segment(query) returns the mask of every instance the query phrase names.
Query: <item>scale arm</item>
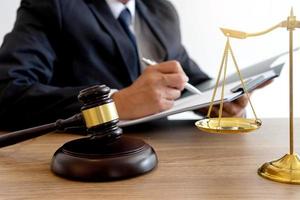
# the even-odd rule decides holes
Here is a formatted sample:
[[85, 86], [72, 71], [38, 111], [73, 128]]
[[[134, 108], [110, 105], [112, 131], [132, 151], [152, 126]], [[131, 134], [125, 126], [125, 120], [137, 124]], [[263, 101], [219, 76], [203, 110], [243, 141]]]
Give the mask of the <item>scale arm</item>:
[[[224, 28], [220, 28], [224, 35], [227, 37], [235, 38], [240, 39], [245, 39], [249, 37], [254, 37], [263, 35], [268, 33], [278, 28], [285, 27], [287, 27], [287, 21], [283, 21], [263, 31], [254, 33], [249, 33], [236, 30], [228, 29]], [[298, 22], [298, 24], [300, 28], [300, 22]]]

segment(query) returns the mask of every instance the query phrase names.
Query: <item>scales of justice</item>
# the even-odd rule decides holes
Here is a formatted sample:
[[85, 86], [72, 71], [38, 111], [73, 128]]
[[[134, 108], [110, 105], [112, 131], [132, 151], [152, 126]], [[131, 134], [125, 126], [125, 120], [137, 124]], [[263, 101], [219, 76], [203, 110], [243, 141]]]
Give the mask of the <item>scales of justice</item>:
[[[208, 112], [207, 117], [195, 123], [195, 124], [200, 130], [211, 133], [222, 134], [233, 134], [250, 132], [258, 129], [262, 124], [261, 120], [257, 117], [243, 78], [238, 66], [237, 62], [230, 44], [230, 38], [243, 39], [259, 36], [269, 33], [278, 28], [287, 28], [289, 35], [289, 104], [290, 114], [289, 118], [290, 146], [289, 154], [284, 155], [283, 157], [277, 160], [265, 163], [258, 170], [258, 174], [267, 179], [279, 182], [295, 184], [300, 184], [300, 160], [294, 149], [294, 124], [293, 79], [293, 33], [296, 28], [300, 28], [300, 21], [297, 21], [292, 8], [290, 14], [287, 19], [268, 29], [257, 33], [248, 33], [235, 30], [221, 28], [221, 30], [227, 38], [225, 48], [217, 78]], [[254, 119], [238, 118], [228, 118], [222, 117], [224, 96], [224, 90], [225, 86], [228, 61], [229, 54], [231, 56], [245, 94], [248, 99], [255, 118]], [[221, 101], [219, 105], [219, 112], [217, 118], [211, 118], [211, 112], [215, 101], [216, 93], [221, 84]], [[223, 74], [223, 79], [222, 83], [219, 82]]]

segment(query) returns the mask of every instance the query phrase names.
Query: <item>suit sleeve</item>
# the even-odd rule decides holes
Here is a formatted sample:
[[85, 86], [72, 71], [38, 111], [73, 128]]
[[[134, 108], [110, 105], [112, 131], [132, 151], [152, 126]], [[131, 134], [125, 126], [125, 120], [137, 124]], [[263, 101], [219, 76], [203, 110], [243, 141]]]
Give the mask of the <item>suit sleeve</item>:
[[20, 8], [18, 9], [16, 22], [12, 32], [6, 35], [0, 51], [0, 128], [17, 129], [50, 122], [58, 118], [64, 118], [80, 111], [80, 105], [77, 100], [77, 95], [83, 87], [56, 87], [49, 84], [53, 74], [53, 64], [58, 59], [53, 47], [57, 45], [55, 38], [58, 34], [60, 30], [60, 16], [59, 5], [53, 0], [22, 0]]

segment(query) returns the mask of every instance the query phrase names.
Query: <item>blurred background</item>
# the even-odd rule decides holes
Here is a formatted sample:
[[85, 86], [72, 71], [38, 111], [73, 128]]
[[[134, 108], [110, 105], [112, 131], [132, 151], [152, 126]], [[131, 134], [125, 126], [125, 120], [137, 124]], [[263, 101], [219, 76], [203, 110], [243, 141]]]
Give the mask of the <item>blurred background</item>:
[[[255, 32], [263, 30], [272, 26], [286, 19], [289, 14], [291, 7], [293, 6], [295, 15], [300, 17], [300, 0], [252, 0], [250, 1], [230, 0], [223, 1], [219, 0], [211, 0], [207, 1], [201, 0], [171, 0], [177, 9], [180, 16], [183, 43], [191, 56], [210, 76], [214, 77], [217, 73], [220, 63], [226, 39], [218, 28], [225, 27], [250, 32]], [[256, 38], [252, 38], [245, 40], [232, 40], [232, 47], [241, 68], [245, 67], [288, 50], [288, 32], [284, 29], [279, 29], [269, 34]], [[283, 70], [280, 78], [276, 79], [272, 84], [265, 88], [254, 92], [252, 99], [255, 109], [259, 117], [288, 117], [289, 112], [288, 97], [288, 65], [286, 65]], [[0, 44], [2, 42], [4, 35], [12, 29], [16, 16], [16, 12], [21, 0], [1, 0], [0, 13]], [[295, 80], [295, 116], [300, 117], [300, 85], [298, 79], [300, 72], [299, 68], [300, 64], [300, 53], [295, 53], [295, 70], [294, 74]], [[300, 46], [300, 30], [295, 32], [295, 47]], [[233, 66], [229, 66], [229, 74], [234, 72]]]

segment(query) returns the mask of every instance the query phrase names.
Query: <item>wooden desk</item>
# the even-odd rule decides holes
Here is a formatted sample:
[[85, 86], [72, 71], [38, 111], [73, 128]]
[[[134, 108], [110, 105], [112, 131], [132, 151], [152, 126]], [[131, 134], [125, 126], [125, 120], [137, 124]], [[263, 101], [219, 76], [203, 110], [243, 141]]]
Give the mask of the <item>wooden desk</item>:
[[[206, 199], [265, 199], [300, 199], [300, 186], [277, 183], [263, 179], [257, 175], [257, 170], [264, 162], [279, 158], [288, 152], [288, 120], [266, 119], [263, 126], [259, 131], [246, 135], [213, 135], [199, 132], [193, 125], [192, 121], [166, 123], [164, 127], [151, 124], [144, 127], [140, 127], [134, 131], [129, 129], [125, 130], [126, 134], [144, 139], [155, 148], [159, 158], [159, 165], [155, 170], [146, 175], [128, 180], [106, 183], [85, 183], [66, 180], [52, 174], [49, 168], [52, 156], [56, 149], [65, 142], [79, 137], [77, 135], [54, 133], [20, 144], [0, 150], [0, 199], [38, 199], [118, 199], [122, 200], [127, 199]], [[296, 146], [300, 147], [300, 124], [296, 119]]]

